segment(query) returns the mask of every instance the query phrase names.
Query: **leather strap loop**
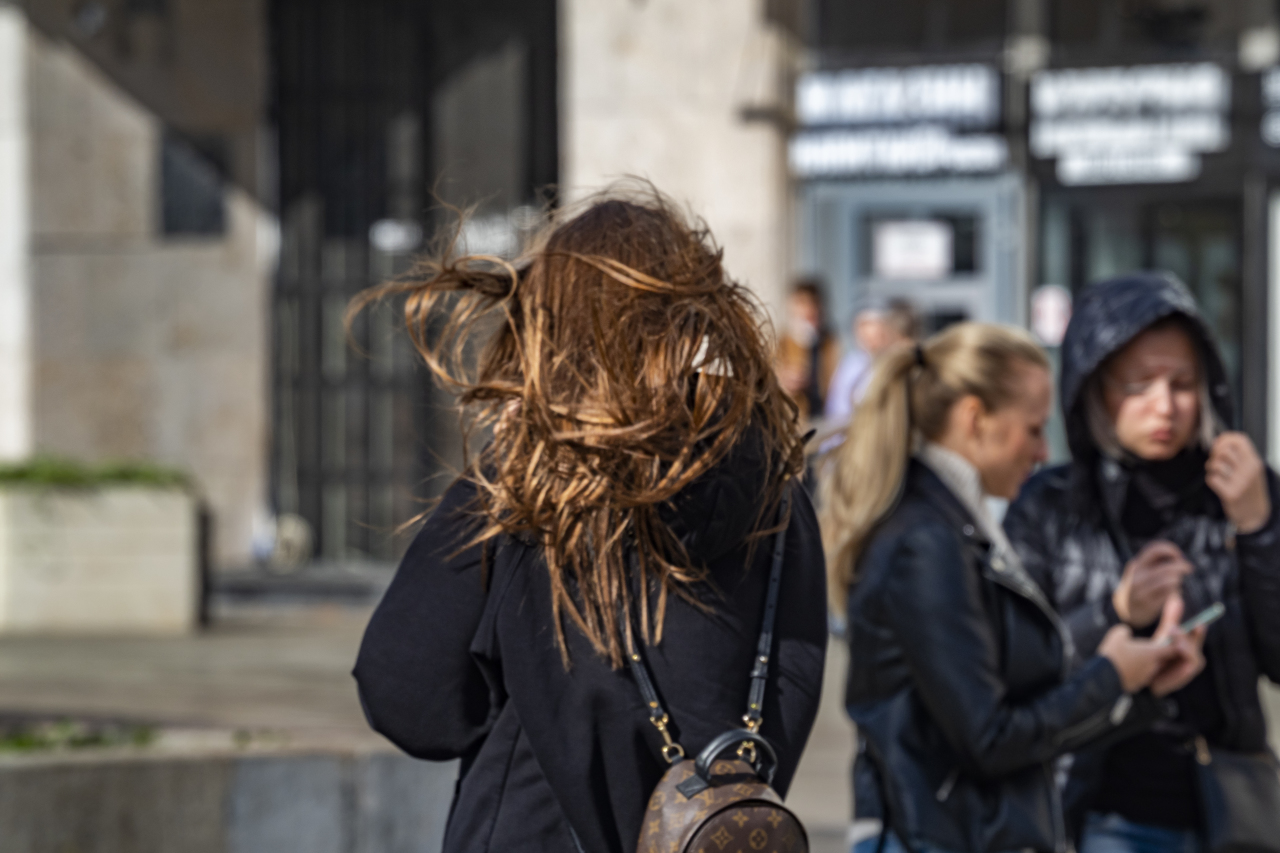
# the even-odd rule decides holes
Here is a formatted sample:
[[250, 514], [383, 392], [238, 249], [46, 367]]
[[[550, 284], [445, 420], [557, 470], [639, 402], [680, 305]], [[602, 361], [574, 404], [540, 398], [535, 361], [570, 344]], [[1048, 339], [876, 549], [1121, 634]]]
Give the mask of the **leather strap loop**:
[[755, 745], [755, 759], [750, 762], [758, 776], [770, 786], [778, 764], [776, 753], [768, 740], [758, 733], [743, 729], [737, 729], [724, 732], [711, 741], [695, 759], [695, 773], [676, 787], [688, 799], [711, 786], [711, 770], [714, 763], [720, 756], [737, 748], [745, 742]]

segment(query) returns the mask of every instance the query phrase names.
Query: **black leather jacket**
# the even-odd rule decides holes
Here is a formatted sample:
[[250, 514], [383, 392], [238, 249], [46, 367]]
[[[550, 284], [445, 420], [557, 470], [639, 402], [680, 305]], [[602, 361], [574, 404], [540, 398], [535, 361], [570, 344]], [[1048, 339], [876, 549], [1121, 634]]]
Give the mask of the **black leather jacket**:
[[853, 770], [857, 816], [883, 818], [911, 848], [925, 842], [952, 851], [1066, 850], [1066, 835], [1051, 765], [1055, 756], [1111, 734], [1153, 714], [1155, 702], [1145, 693], [1129, 709], [1116, 669], [1104, 658], [1092, 658], [1068, 674], [1071, 656], [1069, 635], [1038, 586], [995, 555], [967, 510], [927, 466], [913, 460], [901, 502], [875, 532], [857, 567], [859, 580], [848, 598], [848, 639], [852, 656], [845, 704], [859, 731], [859, 753]]

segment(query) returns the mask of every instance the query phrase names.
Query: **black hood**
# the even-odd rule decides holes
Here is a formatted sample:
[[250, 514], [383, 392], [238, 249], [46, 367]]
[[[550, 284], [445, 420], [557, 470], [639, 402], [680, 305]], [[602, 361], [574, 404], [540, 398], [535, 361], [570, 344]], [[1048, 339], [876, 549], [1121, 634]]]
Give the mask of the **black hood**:
[[1097, 456], [1097, 448], [1087, 425], [1081, 395], [1091, 375], [1112, 355], [1153, 324], [1169, 316], [1178, 315], [1185, 317], [1194, 333], [1207, 378], [1211, 402], [1220, 421], [1227, 426], [1234, 426], [1234, 408], [1227, 376], [1215, 341], [1188, 289], [1169, 272], [1138, 272], [1090, 285], [1079, 294], [1061, 347], [1060, 404], [1066, 422], [1067, 436], [1073, 458], [1080, 463]]
[[[660, 510], [660, 515], [683, 545], [694, 565], [709, 563], [738, 546], [760, 526], [760, 503], [768, 488], [770, 467], [763, 434], [759, 427], [752, 426], [717, 465], [686, 487]], [[768, 527], [773, 519], [769, 519], [762, 525]]]

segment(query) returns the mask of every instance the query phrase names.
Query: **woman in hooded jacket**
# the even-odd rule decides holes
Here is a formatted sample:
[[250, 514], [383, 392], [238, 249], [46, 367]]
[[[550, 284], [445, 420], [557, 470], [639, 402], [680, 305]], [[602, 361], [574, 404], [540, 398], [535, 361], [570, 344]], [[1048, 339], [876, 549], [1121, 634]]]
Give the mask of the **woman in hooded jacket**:
[[1277, 480], [1244, 434], [1226, 431], [1233, 417], [1228, 382], [1218, 350], [1188, 291], [1168, 275], [1140, 273], [1096, 284], [1081, 294], [1062, 346], [1061, 400], [1072, 457], [1068, 464], [1041, 472], [1028, 483], [1007, 514], [1004, 527], [1029, 574], [1061, 614], [1079, 654], [1088, 656], [1117, 624], [1141, 634], [1151, 631], [1167, 598], [1181, 595], [1190, 614], [1221, 603], [1226, 616], [1210, 628], [1205, 643], [1206, 670], [1167, 700], [1153, 726], [1107, 746], [1082, 751], [1072, 764], [1065, 800], [1084, 853], [1184, 853], [1203, 849], [1207, 818], [1195, 764], [1210, 762], [1211, 747], [1258, 754], [1266, 749], [1266, 725], [1258, 694], [1258, 677], [1280, 677], [1280, 520], [1276, 518]]
[[1039, 587], [1028, 577], [987, 507], [986, 496], [1010, 498], [1047, 452], [1043, 432], [1051, 404], [1051, 380], [1045, 355], [1022, 331], [967, 322], [949, 328], [917, 346], [901, 344], [880, 359], [868, 391], [830, 468], [821, 506], [834, 602], [847, 613], [850, 664], [845, 703], [860, 735], [855, 768], [854, 853], [1064, 851], [1067, 843], [1051, 763], [1058, 755], [1152, 716], [1159, 696], [1184, 684], [1200, 668], [1199, 633], [1183, 634], [1175, 627], [1182, 609], [1175, 596], [1168, 602], [1156, 640], [1136, 640], [1125, 627], [1114, 627], [1074, 672], [1068, 632]]
[[[797, 409], [775, 380], [760, 317], [748, 292], [727, 278], [707, 230], [687, 224], [661, 197], [649, 196], [600, 198], [557, 227], [517, 264], [474, 257], [429, 266], [407, 279], [367, 295], [352, 308], [387, 294], [404, 294], [408, 332], [432, 371], [493, 429], [493, 440], [445, 494], [414, 539], [365, 633], [354, 672], [367, 717], [374, 728], [412, 756], [433, 760], [461, 759], [461, 772], [444, 841], [446, 853], [607, 853], [635, 851], [646, 803], [680, 744], [690, 755], [742, 722], [770, 573], [772, 532], [785, 525], [783, 564], [761, 731], [777, 753], [774, 789], [785, 795], [817, 712], [826, 644], [825, 589], [821, 544], [813, 509], [796, 479], [804, 464]], [[653, 721], [625, 659], [642, 653], [669, 717]], [[457, 366], [472, 335], [496, 329], [472, 376]]]

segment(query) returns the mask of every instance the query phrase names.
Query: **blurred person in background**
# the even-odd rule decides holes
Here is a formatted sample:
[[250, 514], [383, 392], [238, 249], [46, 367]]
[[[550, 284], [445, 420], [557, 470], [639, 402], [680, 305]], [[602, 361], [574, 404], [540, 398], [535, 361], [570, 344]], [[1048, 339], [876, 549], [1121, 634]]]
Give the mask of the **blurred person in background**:
[[1069, 816], [1082, 831], [1081, 853], [1185, 853], [1204, 849], [1207, 809], [1197, 777], [1197, 762], [1212, 762], [1211, 748], [1262, 754], [1268, 748], [1265, 719], [1258, 693], [1258, 677], [1280, 678], [1280, 521], [1276, 519], [1277, 479], [1243, 433], [1225, 431], [1234, 411], [1227, 376], [1215, 343], [1188, 290], [1169, 276], [1142, 272], [1094, 285], [1080, 295], [1062, 345], [1061, 398], [1072, 459], [1031, 479], [1006, 515], [1005, 528], [1029, 573], [1061, 614], [1080, 655], [1089, 656], [1118, 624], [1149, 634], [1167, 601], [1181, 596], [1190, 614], [1221, 601], [1227, 616], [1208, 630], [1205, 671], [1171, 698], [1155, 727], [1105, 748], [1091, 749], [1075, 756], [1066, 793]]
[[893, 298], [886, 301], [867, 304], [856, 313], [853, 328], [854, 338], [857, 346], [844, 355], [831, 377], [824, 404], [824, 417], [830, 426], [846, 424], [857, 404], [865, 394], [871, 378], [873, 364], [877, 358], [895, 344], [914, 341], [920, 336], [920, 320], [917, 312], [907, 299]]
[[851, 837], [854, 853], [1056, 851], [1068, 849], [1051, 764], [1062, 753], [1154, 718], [1160, 696], [1185, 684], [1203, 665], [1198, 644], [1204, 633], [1183, 634], [1177, 627], [1182, 604], [1170, 596], [1155, 640], [1135, 639], [1127, 627], [1112, 626], [1093, 655], [1074, 668], [1068, 630], [1025, 570], [983, 501], [986, 495], [1011, 498], [1047, 452], [1043, 431], [1051, 408], [1052, 383], [1045, 353], [1020, 329], [962, 322], [917, 345], [897, 345], [881, 358], [824, 487], [822, 518], [833, 603], [847, 612], [850, 658], [845, 707], [858, 728], [859, 746], [854, 768], [855, 820]]
[[[784, 563], [761, 731], [777, 752], [774, 788], [785, 796], [818, 709], [826, 642], [826, 592], [820, 536], [811, 503], [796, 482], [804, 460], [796, 407], [776, 381], [758, 307], [745, 289], [728, 279], [706, 227], [688, 224], [658, 195], [598, 198], [513, 266], [479, 257], [428, 266], [417, 276], [362, 296], [353, 309], [386, 294], [405, 293], [409, 332], [429, 367], [494, 429], [492, 441], [449, 489], [417, 535], [367, 628], [354, 672], [370, 725], [412, 756], [433, 760], [461, 759], [461, 772], [444, 842], [444, 851], [633, 853], [650, 794], [675, 756], [667, 733], [692, 756], [742, 717], [766, 595], [776, 527], [785, 524]], [[641, 650], [671, 719], [668, 731], [652, 720], [625, 658]], [[451, 362], [470, 333], [493, 327], [498, 328], [473, 372]], [[449, 317], [446, 332], [437, 339], [437, 308]]]
[[827, 330], [821, 286], [816, 280], [806, 279], [794, 284], [788, 299], [788, 314], [784, 332], [778, 344], [776, 367], [779, 381], [800, 407], [802, 418], [817, 418], [823, 413], [824, 395], [839, 358], [839, 341]]

